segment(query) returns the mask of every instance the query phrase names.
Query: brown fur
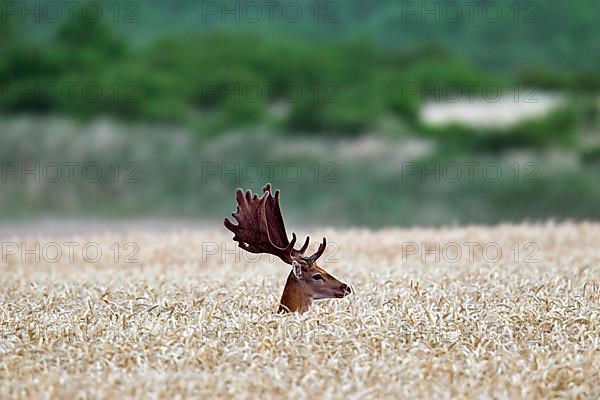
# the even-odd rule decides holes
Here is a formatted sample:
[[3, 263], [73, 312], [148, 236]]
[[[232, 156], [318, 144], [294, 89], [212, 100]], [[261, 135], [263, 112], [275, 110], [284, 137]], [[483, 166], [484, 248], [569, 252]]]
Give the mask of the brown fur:
[[306, 312], [314, 299], [333, 298], [341, 298], [351, 293], [350, 287], [334, 278], [321, 268], [316, 265], [315, 261], [324, 253], [327, 243], [326, 238], [320, 243], [316, 252], [309, 256], [304, 256], [310, 241], [308, 236], [301, 248], [295, 249], [297, 235], [292, 233], [292, 241], [288, 239], [279, 203], [279, 190], [272, 194], [271, 184], [267, 183], [263, 188], [263, 194], [260, 198], [249, 190], [245, 192], [241, 189], [236, 190], [237, 211], [231, 215], [239, 223], [235, 224], [225, 217], [224, 223], [225, 227], [235, 234], [233, 240], [238, 242], [239, 247], [252, 253], [258, 254], [263, 253], [275, 255], [284, 262], [292, 266], [292, 271], [288, 277], [280, 303], [279, 312]]
[[[350, 288], [346, 285], [338, 280], [314, 263], [310, 265], [305, 260], [299, 260], [301, 267], [301, 276], [297, 277], [292, 269], [289, 275], [280, 302], [280, 306], [278, 312], [282, 313], [291, 312], [297, 312], [304, 313], [309, 309], [313, 299], [332, 298], [339, 298], [344, 297], [350, 293]], [[323, 278], [317, 280], [313, 278], [317, 273]]]
[[279, 313], [295, 312], [296, 311], [302, 313], [307, 311], [313, 300], [304, 293], [300, 285], [292, 272], [290, 272], [280, 301], [280, 306], [278, 310]]

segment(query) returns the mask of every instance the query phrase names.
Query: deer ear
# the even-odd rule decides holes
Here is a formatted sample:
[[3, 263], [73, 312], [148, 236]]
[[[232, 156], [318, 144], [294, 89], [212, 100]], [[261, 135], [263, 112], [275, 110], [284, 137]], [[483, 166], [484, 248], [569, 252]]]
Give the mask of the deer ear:
[[302, 268], [300, 264], [296, 261], [292, 261], [292, 271], [294, 275], [297, 279], [301, 279], [302, 277]]

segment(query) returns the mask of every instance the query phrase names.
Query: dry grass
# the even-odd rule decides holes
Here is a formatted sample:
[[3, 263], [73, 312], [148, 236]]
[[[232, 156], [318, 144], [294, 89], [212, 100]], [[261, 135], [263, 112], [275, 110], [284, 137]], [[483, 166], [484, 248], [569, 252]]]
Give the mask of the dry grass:
[[[196, 231], [165, 235], [143, 234], [60, 239], [103, 243], [107, 256], [92, 265], [78, 257], [53, 264], [30, 260], [24, 265], [13, 255], [0, 268], [0, 398], [144, 398], [221, 397], [252, 398], [298, 396], [316, 398], [437, 398], [466, 397], [479, 398], [600, 397], [600, 368], [600, 226], [592, 224], [534, 225], [528, 226], [473, 227], [439, 230], [322, 231], [339, 246], [338, 261], [325, 264], [331, 273], [354, 286], [356, 294], [346, 299], [319, 301], [309, 313], [283, 316], [274, 314], [288, 268], [264, 258], [257, 262], [235, 261], [236, 254], [208, 255], [203, 263], [203, 242], [225, 243], [232, 250], [230, 235], [221, 232]], [[402, 242], [498, 242], [506, 252], [515, 243], [536, 242], [539, 247], [535, 263], [514, 262], [513, 255], [491, 264], [477, 255], [473, 262], [421, 261], [415, 256], [402, 261]], [[114, 243], [136, 242], [140, 247], [139, 264], [115, 263], [108, 248]], [[27, 238], [44, 244], [49, 238]]]

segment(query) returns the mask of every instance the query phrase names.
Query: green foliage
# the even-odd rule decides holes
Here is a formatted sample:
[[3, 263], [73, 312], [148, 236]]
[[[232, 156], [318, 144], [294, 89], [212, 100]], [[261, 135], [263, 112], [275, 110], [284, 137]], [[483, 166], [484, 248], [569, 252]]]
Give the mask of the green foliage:
[[123, 41], [116, 36], [109, 26], [101, 21], [97, 22], [91, 21], [80, 11], [73, 20], [66, 23], [59, 29], [56, 36], [57, 46], [60, 51], [67, 53], [63, 57], [68, 58], [69, 62], [67, 66], [74, 69], [99, 67], [115, 59], [123, 56], [125, 52], [125, 45]]
[[519, 147], [541, 147], [549, 145], [571, 146], [575, 144], [576, 138], [575, 122], [576, 112], [572, 107], [562, 107], [544, 116], [524, 121], [513, 126], [505, 128], [475, 128], [453, 124], [436, 127], [420, 125], [420, 129], [427, 134], [440, 140], [445, 146], [465, 150], [500, 152], [505, 149]]
[[5, 13], [4, 7], [0, 7], [0, 38], [2, 38], [2, 41], [0, 41], [0, 48], [5, 47], [7, 43], [10, 43], [14, 36], [14, 23], [13, 18]]
[[[191, 125], [205, 136], [241, 126], [274, 124], [288, 132], [321, 133], [354, 135], [369, 131], [385, 114], [394, 114], [419, 131], [428, 131], [418, 120], [420, 109], [426, 97], [448, 85], [454, 85], [465, 92], [470, 91], [468, 84], [492, 81], [508, 85], [495, 76], [483, 72], [438, 45], [427, 43], [410, 51], [384, 51], [362, 40], [316, 44], [283, 36], [270, 38], [245, 32], [213, 31], [187, 36], [165, 37], [145, 47], [131, 47], [106, 23], [89, 21], [81, 15], [60, 27], [52, 41], [44, 46], [25, 43], [1, 48], [0, 80], [27, 85], [60, 85], [66, 93], [67, 85], [76, 84], [73, 96], [63, 95], [57, 102], [42, 96], [14, 96], [0, 104], [0, 108], [13, 111], [59, 111], [83, 117], [108, 114], [124, 118]], [[504, 132], [476, 132], [464, 127], [445, 127], [444, 134], [428, 133], [472, 146], [499, 148], [509, 144], [535, 146], [547, 143], [569, 144], [572, 140], [574, 120], [571, 110], [562, 110], [544, 119], [530, 121]], [[539, 83], [542, 88], [566, 88], [575, 90], [586, 85], [595, 87], [596, 77], [583, 74], [561, 74], [530, 71], [522, 75], [523, 82]], [[100, 88], [102, 95], [97, 99], [85, 98], [84, 88], [91, 85]], [[273, 119], [270, 112], [283, 104], [285, 110]]]
[[[133, 16], [140, 20], [139, 24], [115, 24], [114, 28], [128, 34], [133, 42], [147, 44], [166, 34], [190, 35], [223, 28], [239, 31], [249, 31], [269, 37], [299, 36], [315, 43], [348, 41], [358, 37], [371, 38], [379, 47], [406, 52], [422, 46], [426, 42], [436, 43], [467, 59], [476, 66], [510, 73], [531, 66], [561, 71], [578, 70], [597, 71], [600, 67], [600, 53], [596, 50], [600, 39], [600, 30], [597, 21], [597, 0], [564, 1], [551, 3], [540, 0], [523, 1], [507, 0], [476, 2], [456, 2], [433, 0], [410, 1], [384, 0], [369, 2], [362, 0], [349, 0], [342, 2], [319, 1], [322, 9], [316, 24], [314, 18], [314, 0], [299, 1], [304, 17], [297, 23], [286, 22], [282, 17], [282, 4], [278, 6], [273, 22], [266, 18], [267, 6], [263, 7], [263, 18], [257, 23], [247, 23], [235, 20], [235, 15], [225, 16], [225, 25], [219, 12], [204, 19], [206, 1], [190, 0], [178, 0], [175, 6], [163, 0], [146, 0], [139, 4], [139, 11]], [[32, 24], [24, 29], [27, 36], [51, 37], [55, 24]], [[123, 9], [128, 3], [116, 3], [112, 0], [96, 0], [104, 7], [106, 20], [112, 20], [115, 5]], [[224, 0], [215, 4], [222, 10], [245, 6], [247, 2], [236, 0]], [[50, 0], [23, 0], [24, 5], [32, 9], [34, 3], [50, 2]], [[323, 23], [328, 10], [333, 11], [334, 23]], [[498, 9], [502, 13], [499, 19], [494, 18]], [[453, 19], [457, 11], [461, 14], [459, 20]], [[326, 7], [337, 6], [337, 11]]]
[[79, 90], [74, 98], [63, 99], [55, 104], [38, 104], [16, 101], [10, 104], [9, 109], [56, 109], [84, 116], [105, 113], [132, 118], [182, 122], [197, 111], [220, 111], [222, 129], [265, 119], [267, 108], [282, 102], [288, 104], [289, 114], [283, 123], [286, 128], [295, 131], [358, 133], [370, 128], [381, 114], [387, 111], [398, 112], [413, 120], [418, 110], [418, 100], [398, 94], [407, 80], [418, 85], [435, 79], [436, 74], [443, 73], [443, 80], [465, 78], [473, 71], [461, 63], [449, 64], [446, 53], [428, 48], [412, 54], [392, 56], [380, 53], [367, 43], [361, 41], [335, 45], [312, 45], [306, 42], [281, 38], [269, 40], [253, 35], [228, 32], [213, 32], [189, 38], [166, 38], [147, 48], [131, 50], [102, 23], [92, 23], [80, 16], [76, 20], [63, 26], [58, 32], [53, 45], [46, 47], [22, 46], [15, 50], [3, 68], [3, 78], [14, 81], [38, 79], [40, 83], [75, 82], [81, 87], [93, 84], [100, 85], [103, 95], [99, 101], [88, 102]]
[[549, 144], [568, 145], [574, 144], [576, 137], [576, 133], [574, 129], [575, 121], [575, 111], [567, 106], [550, 113], [546, 116], [530, 120], [524, 121], [508, 131], [505, 143], [508, 145], [510, 143], [517, 146], [521, 144], [526, 145], [545, 145]]
[[540, 89], [553, 90], [566, 90], [578, 93], [595, 94], [600, 91], [600, 78], [596, 71], [582, 71], [580, 70], [568, 72], [556, 72], [545, 69], [528, 69], [520, 74], [520, 80], [531, 84]]
[[[66, 179], [66, 173], [59, 182], [43, 185], [35, 193], [21, 183], [19, 174], [11, 175], [4, 184], [2, 216], [14, 218], [18, 216], [29, 217], [49, 212], [61, 215], [151, 215], [192, 216], [220, 221], [231, 212], [234, 191], [238, 186], [259, 191], [267, 178], [284, 194], [286, 221], [308, 224], [362, 225], [377, 227], [396, 225], [437, 225], [459, 223], [498, 223], [511, 221], [574, 218], [579, 219], [600, 218], [600, 186], [596, 184], [600, 175], [597, 161], [558, 167], [554, 158], [537, 150], [526, 151], [516, 158], [509, 152], [496, 154], [448, 148], [445, 144], [419, 158], [407, 158], [421, 171], [413, 174], [393, 156], [402, 142], [386, 140], [381, 156], [366, 156], [359, 151], [349, 155], [347, 147], [334, 145], [326, 139], [312, 138], [308, 140], [279, 137], [240, 134], [214, 138], [209, 145], [195, 140], [187, 133], [152, 124], [120, 124], [105, 120], [100, 124], [76, 124], [67, 120], [45, 117], [41, 119], [12, 118], [0, 120], [0, 158], [5, 162], [55, 162], [62, 166], [68, 161], [92, 160], [100, 165], [104, 173], [98, 183], [90, 184], [83, 179], [80, 167], [75, 168], [75, 184]], [[462, 178], [455, 182], [453, 171], [431, 175], [431, 170], [443, 171], [450, 162], [458, 164], [462, 170]], [[494, 169], [484, 176], [484, 167], [490, 163], [498, 164], [503, 172], [498, 180], [493, 179]], [[132, 171], [124, 166], [135, 161], [136, 171], [132, 176], [138, 183], [124, 181]], [[254, 167], [244, 173], [244, 165], [257, 165], [262, 178], [255, 180]], [[285, 165], [296, 165], [302, 173], [296, 181], [294, 167], [284, 172]], [[121, 166], [120, 180], [115, 181], [113, 166], [117, 163]], [[466, 162], [477, 163], [471, 178]], [[515, 162], [520, 162], [518, 179], [515, 179]], [[101, 132], [112, 133], [98, 143]], [[523, 154], [527, 163], [533, 163], [533, 168], [525, 168]], [[269, 172], [267, 162], [272, 163], [274, 172]]]
[[595, 146], [585, 148], [582, 152], [582, 159], [585, 163], [590, 164], [600, 164], [600, 144]]

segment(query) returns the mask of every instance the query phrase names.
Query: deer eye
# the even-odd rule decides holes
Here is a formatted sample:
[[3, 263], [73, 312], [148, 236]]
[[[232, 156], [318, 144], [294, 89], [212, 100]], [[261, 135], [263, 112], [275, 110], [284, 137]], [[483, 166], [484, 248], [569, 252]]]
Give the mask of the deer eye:
[[323, 278], [321, 274], [319, 273], [315, 274], [312, 277], [313, 280], [323, 280]]

